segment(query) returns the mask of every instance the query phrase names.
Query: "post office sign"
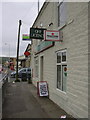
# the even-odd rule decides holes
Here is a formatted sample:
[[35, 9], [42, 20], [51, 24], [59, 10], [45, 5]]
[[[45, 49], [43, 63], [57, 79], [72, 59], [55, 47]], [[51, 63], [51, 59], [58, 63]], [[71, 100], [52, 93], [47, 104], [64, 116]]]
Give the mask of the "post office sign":
[[61, 35], [60, 31], [56, 31], [46, 30], [44, 32], [44, 40], [47, 41], [62, 41], [62, 33]]

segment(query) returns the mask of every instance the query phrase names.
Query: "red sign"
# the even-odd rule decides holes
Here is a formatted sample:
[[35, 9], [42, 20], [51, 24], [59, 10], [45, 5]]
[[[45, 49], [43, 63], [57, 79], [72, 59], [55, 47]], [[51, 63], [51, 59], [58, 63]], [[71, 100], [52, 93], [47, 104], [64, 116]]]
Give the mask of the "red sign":
[[31, 53], [27, 51], [23, 53], [25, 54], [23, 55], [29, 56], [30, 54]]

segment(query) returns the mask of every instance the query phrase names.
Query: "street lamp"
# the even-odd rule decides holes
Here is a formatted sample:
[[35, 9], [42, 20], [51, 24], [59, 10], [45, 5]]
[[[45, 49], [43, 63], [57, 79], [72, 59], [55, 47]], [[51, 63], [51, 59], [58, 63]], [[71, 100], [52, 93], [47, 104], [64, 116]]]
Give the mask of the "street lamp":
[[17, 82], [21, 81], [18, 79], [18, 62], [19, 58], [18, 60], [19, 56], [19, 49], [20, 37], [20, 29], [22, 24], [21, 20], [19, 20], [19, 24], [18, 33], [18, 37], [17, 50], [17, 58], [16, 71], [16, 82]]

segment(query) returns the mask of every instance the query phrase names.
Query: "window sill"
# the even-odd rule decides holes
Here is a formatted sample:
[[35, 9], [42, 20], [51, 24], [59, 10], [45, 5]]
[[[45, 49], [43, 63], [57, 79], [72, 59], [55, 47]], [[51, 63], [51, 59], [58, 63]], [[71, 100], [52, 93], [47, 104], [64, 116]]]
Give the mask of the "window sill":
[[67, 101], [68, 97], [67, 98], [67, 93], [63, 91], [59, 90], [61, 89], [56, 88], [56, 90], [57, 94], [61, 96], [63, 99]]
[[56, 90], [66, 95], [66, 92], [63, 91], [57, 88], [56, 89]]

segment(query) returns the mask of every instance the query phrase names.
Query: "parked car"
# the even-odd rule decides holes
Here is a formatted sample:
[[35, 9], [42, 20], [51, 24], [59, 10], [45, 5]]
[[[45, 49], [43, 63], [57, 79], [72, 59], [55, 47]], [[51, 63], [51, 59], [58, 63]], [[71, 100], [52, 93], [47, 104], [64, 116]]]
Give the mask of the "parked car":
[[[26, 77], [27, 76], [31, 75], [31, 68], [23, 68], [19, 70], [18, 71], [18, 77], [21, 78], [22, 76], [23, 73]], [[14, 77], [15, 79], [16, 75], [16, 71], [14, 71], [11, 73], [11, 77]]]

